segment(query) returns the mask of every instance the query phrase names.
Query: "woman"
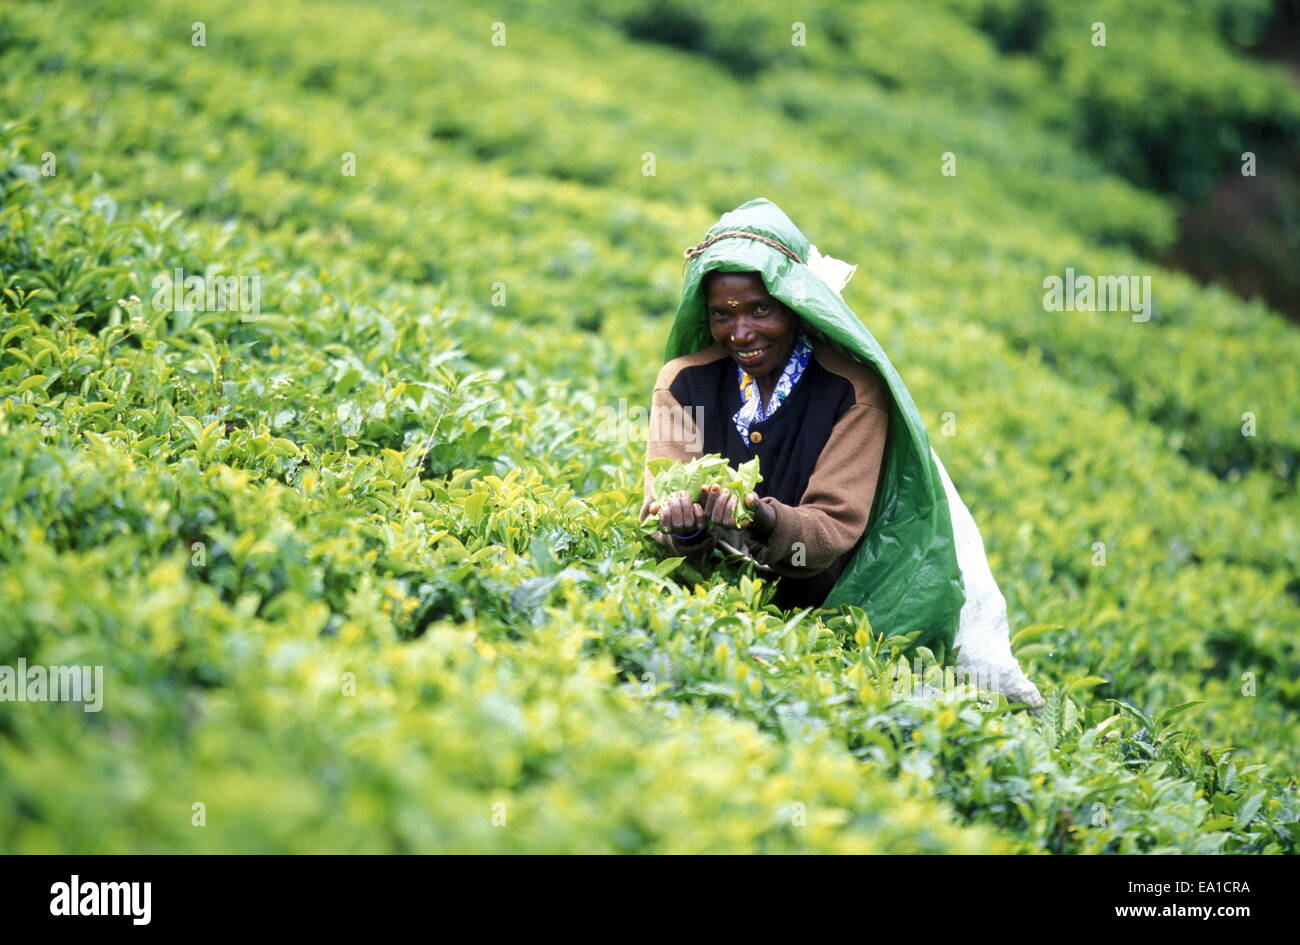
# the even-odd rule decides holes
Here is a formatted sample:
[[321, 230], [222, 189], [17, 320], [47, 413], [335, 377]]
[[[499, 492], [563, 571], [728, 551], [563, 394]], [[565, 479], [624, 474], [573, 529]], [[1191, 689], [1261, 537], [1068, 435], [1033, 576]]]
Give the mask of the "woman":
[[[665, 545], [697, 564], [709, 556], [718, 543], [743, 550], [760, 565], [782, 576], [773, 602], [784, 608], [821, 606], [863, 538], [874, 499], [889, 426], [890, 397], [886, 384], [872, 368], [850, 360], [804, 330], [801, 317], [769, 293], [759, 273], [713, 271], [703, 277], [708, 327], [715, 344], [691, 355], [672, 360], [658, 375], [652, 409], [664, 416], [681, 416], [682, 441], [655, 439], [648, 455], [688, 460], [687, 441], [697, 439], [702, 452], [723, 455], [736, 467], [758, 455], [764, 479], [747, 500], [754, 517], [751, 525], [735, 535], [735, 495], [714, 489], [697, 497], [679, 493], [644, 511], [658, 515], [666, 528]], [[684, 425], [696, 415], [703, 419], [693, 431]]]
[[653, 502], [648, 469], [641, 518], [658, 515], [657, 540], [672, 552], [700, 565], [719, 549], [746, 554], [777, 577], [774, 603], [783, 608], [853, 604], [864, 608], [876, 633], [911, 634], [941, 657], [956, 645], [970, 668], [985, 673], [988, 687], [1036, 705], [1042, 700], [1010, 654], [1004, 601], [992, 580], [976, 528], [933, 451], [910, 394], [878, 343], [838, 293], [854, 268], [819, 254], [781, 209], [759, 197], [722, 216], [702, 242], [687, 250], [683, 292], [653, 396], [646, 460], [664, 457], [685, 461], [706, 454], [721, 454], [735, 467], [758, 455], [763, 481], [744, 500], [754, 519], [738, 530], [734, 496], [714, 490], [693, 497], [682, 493]]

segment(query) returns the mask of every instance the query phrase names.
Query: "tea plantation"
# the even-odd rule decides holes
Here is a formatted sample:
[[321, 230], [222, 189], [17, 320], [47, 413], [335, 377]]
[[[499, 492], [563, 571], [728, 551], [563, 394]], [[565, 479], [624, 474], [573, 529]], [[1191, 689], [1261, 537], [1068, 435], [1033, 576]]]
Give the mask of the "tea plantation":
[[[0, 850], [16, 852], [715, 852], [1294, 853], [1300, 843], [1297, 462], [1300, 451], [1300, 334], [1265, 305], [1198, 284], [1153, 262], [1172, 241], [1178, 201], [1238, 164], [1255, 134], [1300, 135], [1300, 90], [1242, 52], [1266, 25], [1267, 3], [1042, 0], [798, 4], [807, 43], [794, 44], [789, 4], [695, 5], [673, 2], [539, 3], [59, 1], [5, 4], [0, 31], [0, 666], [103, 666], [103, 704], [0, 701]], [[638, 529], [645, 428], [632, 422], [648, 404], [680, 286], [682, 254], [724, 212], [758, 195], [776, 201], [822, 250], [860, 266], [845, 295], [906, 379], [936, 447], [977, 521], [1011, 612], [1015, 653], [1048, 699], [1043, 711], [909, 696], [894, 677], [899, 663], [939, 679], [935, 655], [871, 633], [862, 609], [785, 613], [767, 604], [773, 588], [735, 564], [691, 582]], [[1066, 272], [1150, 276], [1153, 313], [1044, 311], [1043, 279]], [[205, 293], [164, 298], [174, 272], [257, 285], [256, 307], [211, 306]]]

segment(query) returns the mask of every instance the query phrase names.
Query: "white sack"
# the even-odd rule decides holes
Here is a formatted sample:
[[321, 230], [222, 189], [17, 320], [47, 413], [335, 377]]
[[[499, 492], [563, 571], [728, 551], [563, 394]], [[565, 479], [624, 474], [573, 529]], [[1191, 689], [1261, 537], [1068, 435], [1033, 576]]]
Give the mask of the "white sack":
[[1009, 626], [1006, 602], [993, 577], [978, 528], [971, 514], [959, 496], [940, 459], [931, 446], [931, 451], [942, 480], [949, 507], [958, 562], [965, 587], [965, 603], [962, 608], [955, 643], [959, 649], [957, 663], [958, 671], [974, 673], [979, 685], [1003, 693], [1010, 702], [1024, 702], [1035, 708], [1042, 707], [1043, 699], [1037, 688], [1025, 675], [1011, 651]]

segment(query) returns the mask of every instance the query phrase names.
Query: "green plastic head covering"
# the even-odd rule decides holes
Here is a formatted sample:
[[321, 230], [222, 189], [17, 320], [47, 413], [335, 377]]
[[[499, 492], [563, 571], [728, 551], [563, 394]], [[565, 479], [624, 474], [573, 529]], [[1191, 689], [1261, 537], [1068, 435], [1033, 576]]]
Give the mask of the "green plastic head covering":
[[[904, 383], [873, 335], [834, 290], [806, 265], [810, 249], [808, 240], [777, 205], [758, 197], [723, 215], [700, 244], [689, 250], [682, 295], [665, 353], [668, 360], [700, 350], [714, 342], [707, 325], [702, 277], [711, 270], [759, 272], [769, 293], [800, 315], [807, 333], [829, 340], [850, 357], [874, 366], [889, 386], [893, 401], [881, 476], [865, 539], [829, 594], [825, 606], [855, 605], [865, 609], [875, 633], [893, 635], [921, 631], [915, 643], [944, 653], [951, 651], [965, 594], [955, 549], [947, 500], [922, 419]], [[729, 231], [760, 236], [729, 235], [711, 239]]]

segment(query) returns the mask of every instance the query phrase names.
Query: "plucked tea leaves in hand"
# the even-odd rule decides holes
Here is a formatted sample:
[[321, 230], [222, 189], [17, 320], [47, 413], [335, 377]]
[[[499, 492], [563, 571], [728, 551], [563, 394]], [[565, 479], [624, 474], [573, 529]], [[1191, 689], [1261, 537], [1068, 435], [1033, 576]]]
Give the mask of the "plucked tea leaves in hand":
[[[738, 529], [747, 526], [753, 519], [752, 510], [745, 504], [745, 498], [762, 480], [757, 456], [734, 470], [722, 456], [711, 454], [694, 459], [687, 463], [665, 458], [651, 459], [646, 465], [654, 477], [653, 494], [655, 501], [662, 503], [668, 496], [685, 490], [695, 501], [704, 489], [716, 485], [736, 496], [735, 519]], [[642, 528], [649, 534], [660, 528], [657, 518], [648, 518]]]

